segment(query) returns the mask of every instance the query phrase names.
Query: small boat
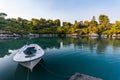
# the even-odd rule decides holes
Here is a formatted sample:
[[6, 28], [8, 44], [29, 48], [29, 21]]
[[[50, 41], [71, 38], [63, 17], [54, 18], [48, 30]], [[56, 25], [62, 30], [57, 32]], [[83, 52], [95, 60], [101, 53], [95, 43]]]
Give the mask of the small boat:
[[35, 44], [27, 44], [25, 45], [17, 51], [14, 57], [13, 58], [14, 61], [17, 62], [23, 66], [31, 70], [31, 72], [34, 67], [41, 59], [44, 54], [44, 51], [39, 45]]

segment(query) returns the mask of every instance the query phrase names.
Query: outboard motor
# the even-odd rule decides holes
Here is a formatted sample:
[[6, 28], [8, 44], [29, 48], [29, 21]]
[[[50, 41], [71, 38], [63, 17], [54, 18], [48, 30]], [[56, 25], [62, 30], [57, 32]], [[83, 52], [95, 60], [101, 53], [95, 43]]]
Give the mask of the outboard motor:
[[27, 40], [26, 45], [30, 45], [30, 42], [28, 41]]

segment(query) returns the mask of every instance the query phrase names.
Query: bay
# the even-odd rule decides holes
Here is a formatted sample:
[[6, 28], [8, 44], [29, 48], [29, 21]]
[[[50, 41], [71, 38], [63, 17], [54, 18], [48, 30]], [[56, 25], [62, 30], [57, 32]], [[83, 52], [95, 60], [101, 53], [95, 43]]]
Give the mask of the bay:
[[[95, 38], [97, 39], [89, 38], [50, 38], [45, 37], [43, 38], [39, 38], [27, 39], [23, 38], [17, 39], [1, 39], [0, 42], [0, 80], [68, 80], [71, 75], [77, 72], [85, 74], [92, 76], [101, 78], [104, 80], [120, 80], [120, 75], [119, 77], [120, 71], [120, 40], [118, 39], [107, 39]], [[35, 43], [39, 45], [44, 49], [45, 53], [45, 54], [42, 59], [34, 68], [32, 72], [31, 72], [26, 68], [13, 61], [12, 59], [14, 55], [15, 54], [12, 54], [8, 53], [8, 50], [11, 49], [13, 50], [21, 48], [26, 42], [28, 39], [31, 43]]]

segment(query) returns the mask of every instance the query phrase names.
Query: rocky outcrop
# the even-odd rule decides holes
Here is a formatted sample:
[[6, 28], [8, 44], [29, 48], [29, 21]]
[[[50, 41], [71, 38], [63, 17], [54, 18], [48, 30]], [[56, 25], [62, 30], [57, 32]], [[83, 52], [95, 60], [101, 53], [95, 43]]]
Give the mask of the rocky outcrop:
[[96, 33], [93, 33], [88, 35], [91, 37], [96, 37], [100, 36]]
[[88, 75], [77, 73], [75, 73], [75, 74], [71, 76], [69, 80], [102, 80], [102, 79], [94, 77]]

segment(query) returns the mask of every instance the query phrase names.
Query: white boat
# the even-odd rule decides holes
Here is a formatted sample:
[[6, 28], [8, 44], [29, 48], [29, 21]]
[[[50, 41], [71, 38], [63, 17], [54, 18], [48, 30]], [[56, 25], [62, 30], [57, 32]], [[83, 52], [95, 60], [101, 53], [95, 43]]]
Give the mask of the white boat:
[[32, 72], [32, 70], [34, 67], [41, 59], [44, 54], [44, 51], [39, 45], [35, 44], [27, 44], [25, 45], [20, 49], [16, 52], [16, 54], [13, 58], [14, 61], [17, 62], [23, 66], [30, 69]]

